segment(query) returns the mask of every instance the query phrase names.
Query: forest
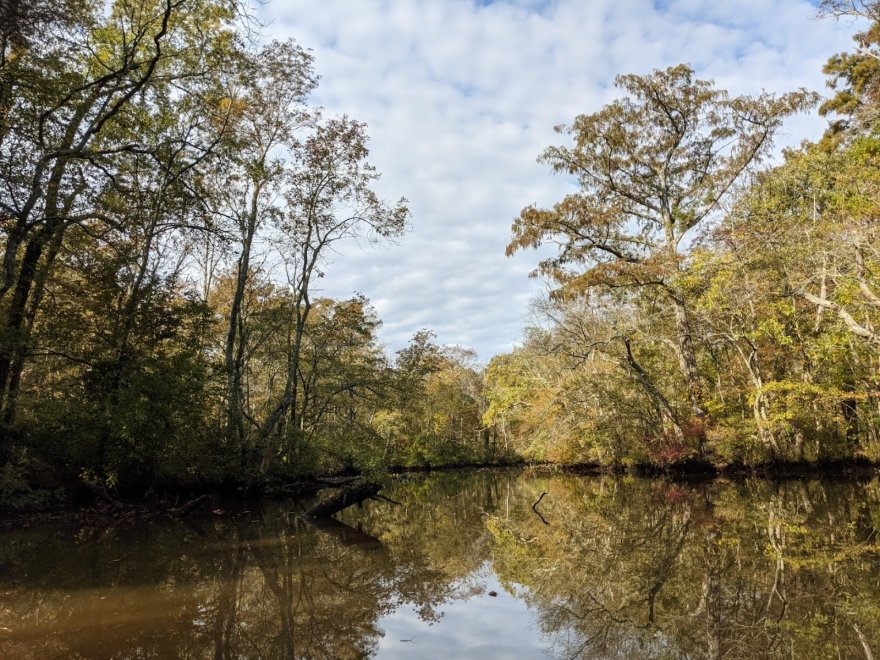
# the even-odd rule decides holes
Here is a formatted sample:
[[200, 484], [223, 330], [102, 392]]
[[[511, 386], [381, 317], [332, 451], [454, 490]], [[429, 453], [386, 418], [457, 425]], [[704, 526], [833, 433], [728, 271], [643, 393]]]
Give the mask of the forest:
[[[737, 467], [880, 461], [880, 1], [824, 0], [821, 20], [857, 15], [853, 49], [828, 59], [826, 95], [808, 89], [734, 97], [685, 65], [617, 77], [617, 100], [557, 128], [561, 141], [539, 156], [551, 172], [576, 182], [576, 190], [549, 207], [526, 206], [513, 222], [508, 254], [550, 244], [557, 252], [537, 263], [533, 273], [551, 286], [517, 348], [483, 363], [467, 348], [441, 345], [429, 328], [416, 331], [407, 347], [389, 355], [379, 339], [381, 320], [364, 295], [330, 300], [319, 287], [336, 244], [354, 238], [372, 246], [403, 240], [412, 218], [405, 198], [385, 201], [376, 191], [377, 170], [370, 164], [368, 126], [352, 117], [329, 115], [310, 100], [320, 81], [312, 53], [295, 42], [266, 42], [254, 18], [236, 0], [2, 0], [0, 13], [0, 507], [36, 507], [88, 487], [134, 493], [153, 488], [262, 484], [309, 475], [472, 464], [545, 462], [618, 468]], [[827, 130], [778, 155], [773, 142], [786, 117], [816, 109], [828, 119]]]

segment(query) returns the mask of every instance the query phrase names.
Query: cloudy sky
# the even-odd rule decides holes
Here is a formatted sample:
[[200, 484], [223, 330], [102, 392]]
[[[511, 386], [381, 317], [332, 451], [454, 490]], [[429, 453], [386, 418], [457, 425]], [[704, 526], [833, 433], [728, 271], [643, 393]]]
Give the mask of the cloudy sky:
[[[357, 290], [370, 298], [384, 322], [381, 337], [391, 351], [401, 348], [417, 329], [432, 328], [441, 343], [474, 348], [483, 361], [516, 345], [529, 314], [529, 302], [542, 292], [542, 282], [527, 278], [539, 256], [533, 252], [504, 257], [512, 220], [525, 205], [549, 205], [569, 191], [570, 182], [552, 174], [535, 160], [544, 147], [561, 141], [551, 128], [581, 113], [594, 112], [617, 95], [612, 80], [617, 73], [641, 73], [685, 62], [733, 93], [784, 92], [801, 86], [824, 91], [821, 66], [830, 54], [849, 48], [853, 24], [816, 19], [815, 3], [799, 0], [275, 0], [264, 8], [268, 36], [291, 37], [314, 52], [321, 84], [313, 99], [330, 113], [345, 113], [370, 125], [371, 159], [383, 175], [377, 189], [388, 201], [407, 196], [412, 210], [411, 229], [397, 246], [346, 245], [322, 279], [323, 294], [345, 298]], [[820, 135], [824, 121], [814, 116], [791, 119], [777, 143], [792, 144]]]

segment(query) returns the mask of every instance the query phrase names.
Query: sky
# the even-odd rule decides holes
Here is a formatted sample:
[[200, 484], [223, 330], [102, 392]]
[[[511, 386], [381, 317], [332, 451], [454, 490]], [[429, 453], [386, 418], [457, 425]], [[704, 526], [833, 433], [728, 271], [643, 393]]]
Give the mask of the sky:
[[[804, 0], [297, 0], [273, 0], [262, 9], [268, 38], [293, 39], [313, 52], [321, 82], [312, 99], [330, 114], [346, 114], [369, 125], [371, 161], [383, 175], [375, 189], [389, 202], [405, 195], [413, 212], [408, 233], [394, 245], [344, 244], [327, 267], [320, 295], [344, 298], [360, 292], [369, 298], [384, 323], [379, 336], [391, 353], [403, 347], [415, 332], [426, 327], [436, 333], [438, 343], [473, 348], [483, 362], [516, 346], [530, 317], [530, 304], [547, 289], [545, 283], [529, 277], [542, 253], [531, 251], [505, 257], [512, 221], [526, 205], [548, 206], [573, 191], [572, 182], [535, 161], [546, 146], [566, 143], [552, 128], [584, 113], [593, 113], [619, 95], [612, 82], [618, 73], [645, 73], [684, 62], [733, 94], [783, 93], [800, 87], [827, 92], [821, 67], [830, 54], [850, 49], [853, 23], [817, 18], [815, 4]], [[826, 122], [814, 114], [788, 120], [776, 141], [780, 147], [819, 137]]]

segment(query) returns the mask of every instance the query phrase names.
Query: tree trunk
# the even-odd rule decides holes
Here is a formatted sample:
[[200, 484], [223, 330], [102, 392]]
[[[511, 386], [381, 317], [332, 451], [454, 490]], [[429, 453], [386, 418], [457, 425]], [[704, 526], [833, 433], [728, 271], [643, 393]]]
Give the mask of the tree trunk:
[[773, 457], [777, 457], [780, 453], [778, 443], [769, 420], [767, 395], [764, 389], [763, 379], [759, 361], [757, 348], [750, 340], [745, 339], [749, 346], [748, 356], [736, 339], [732, 341], [749, 373], [754, 389], [754, 400], [752, 406], [753, 415], [759, 440], [766, 446], [770, 448]]
[[[672, 286], [666, 285], [666, 291], [670, 299], [675, 320], [677, 352], [680, 368], [685, 380], [692, 412], [695, 417], [700, 418], [706, 416], [702, 406], [703, 395], [692, 337], [692, 332], [687, 308], [683, 298]], [[680, 274], [680, 256], [678, 248], [679, 233], [677, 231], [673, 210], [670, 206], [669, 188], [663, 177], [664, 193], [662, 203], [662, 223], [665, 240], [665, 250], [669, 263], [670, 272]]]
[[306, 511], [304, 515], [309, 518], [319, 518], [328, 517], [353, 505], [358, 504], [367, 499], [377, 494], [381, 488], [378, 484], [372, 483], [368, 483], [345, 489], [336, 495], [315, 505]]
[[636, 360], [631, 349], [631, 343], [628, 337], [623, 337], [622, 341], [624, 345], [627, 363], [645, 389], [660, 412], [665, 425], [672, 430], [676, 440], [683, 442], [685, 438], [684, 434], [675, 412], [668, 400], [654, 383], [647, 373]]
[[5, 345], [0, 352], [0, 406], [3, 412], [4, 425], [14, 418], [14, 406], [10, 398], [10, 387], [12, 379], [12, 366], [14, 361], [18, 362], [19, 355], [25, 348], [26, 338], [23, 334], [27, 306], [37, 272], [45, 241], [44, 232], [29, 242], [25, 250], [4, 328]]
[[676, 323], [676, 330], [677, 350], [680, 368], [685, 379], [692, 412], [695, 417], [701, 418], [705, 416], [705, 412], [702, 407], [703, 393], [692, 338], [692, 332], [686, 307], [683, 302], [673, 297], [672, 305]]
[[290, 420], [291, 433], [300, 434], [296, 417], [296, 403], [299, 387], [299, 363], [306, 323], [311, 309], [311, 303], [308, 293], [309, 274], [316, 261], [312, 261], [310, 266], [304, 267], [304, 273], [299, 287], [300, 295], [296, 302], [295, 313], [295, 325], [294, 338], [288, 358], [288, 372], [284, 396], [267, 420], [260, 433], [265, 443], [263, 456], [260, 467], [260, 472], [263, 476], [268, 473], [272, 463], [273, 457], [278, 448], [273, 438], [282, 426], [281, 422], [287, 413], [291, 411]]
[[[224, 354], [224, 364], [227, 375], [227, 433], [230, 440], [239, 445], [243, 445], [244, 437], [242, 379], [244, 330], [242, 316], [242, 309], [249, 273], [249, 262], [256, 221], [255, 216], [256, 211], [253, 208], [242, 229], [241, 252], [238, 259], [236, 283], [230, 313], [229, 324]], [[255, 204], [259, 193], [255, 191], [251, 204]]]

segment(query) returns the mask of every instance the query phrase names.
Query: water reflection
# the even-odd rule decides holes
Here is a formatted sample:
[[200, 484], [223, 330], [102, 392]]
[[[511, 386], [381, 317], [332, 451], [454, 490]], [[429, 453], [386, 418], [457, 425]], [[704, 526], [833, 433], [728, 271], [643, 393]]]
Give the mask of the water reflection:
[[[379, 501], [343, 513], [339, 522], [315, 526], [303, 521], [284, 503], [270, 503], [228, 516], [207, 516], [104, 529], [41, 528], [5, 534], [0, 543], [0, 657], [274, 658], [447, 657], [875, 657], [880, 650], [880, 482], [822, 483], [810, 481], [683, 484], [625, 478], [582, 478], [526, 472], [485, 471], [407, 477], [390, 482], [385, 492], [400, 505]], [[547, 493], [538, 508], [547, 524], [531, 508], [543, 491]]]

